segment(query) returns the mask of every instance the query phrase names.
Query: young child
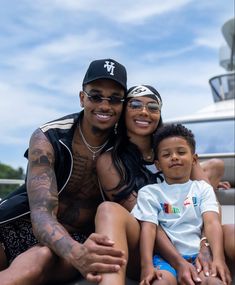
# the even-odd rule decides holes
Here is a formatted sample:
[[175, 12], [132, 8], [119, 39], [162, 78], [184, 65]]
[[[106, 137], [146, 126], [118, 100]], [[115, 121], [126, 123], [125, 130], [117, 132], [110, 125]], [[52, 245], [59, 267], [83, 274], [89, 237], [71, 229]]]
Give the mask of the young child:
[[169, 238], [181, 255], [187, 260], [193, 264], [199, 251], [202, 227], [204, 227], [205, 233], [211, 248], [213, 257], [211, 272], [211, 276], [204, 276], [204, 273], [200, 274], [201, 284], [231, 284], [231, 279], [229, 271], [225, 263], [222, 228], [219, 219], [219, 215], [218, 204], [212, 187], [204, 181], [194, 181], [190, 180], [191, 169], [197, 158], [195, 151], [195, 142], [193, 133], [182, 125], [179, 124], [175, 125], [166, 125], [159, 129], [155, 137], [155, 151], [156, 159], [155, 164], [157, 168], [163, 172], [165, 180], [162, 184], [151, 184], [141, 188], [138, 194], [137, 203], [131, 212], [141, 223], [140, 249], [141, 259], [141, 285], [177, 284], [177, 273], [171, 265], [159, 255], [153, 255], [153, 251], [157, 229], [159, 225], [163, 228]]

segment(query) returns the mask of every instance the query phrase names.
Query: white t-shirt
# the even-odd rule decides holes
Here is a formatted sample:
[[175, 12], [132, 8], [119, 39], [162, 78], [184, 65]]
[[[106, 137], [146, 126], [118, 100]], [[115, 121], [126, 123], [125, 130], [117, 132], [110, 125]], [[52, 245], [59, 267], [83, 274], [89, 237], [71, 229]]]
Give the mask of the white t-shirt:
[[170, 185], [165, 182], [158, 184], [154, 184], [146, 185], [138, 191], [137, 203], [131, 212], [138, 220], [151, 222], [162, 227], [180, 254], [185, 255], [197, 254], [199, 251], [202, 226], [203, 222], [202, 218], [202, 214], [207, 211], [214, 211], [219, 213], [218, 203], [213, 189], [209, 184], [204, 181], [192, 181], [190, 180], [183, 184], [174, 184]]

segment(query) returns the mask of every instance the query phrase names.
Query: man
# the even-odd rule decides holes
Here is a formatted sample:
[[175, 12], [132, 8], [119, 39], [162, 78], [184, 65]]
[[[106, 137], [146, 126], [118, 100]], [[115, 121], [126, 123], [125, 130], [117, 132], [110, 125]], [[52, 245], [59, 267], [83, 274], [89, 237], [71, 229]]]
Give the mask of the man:
[[47, 123], [35, 131], [30, 140], [29, 148], [26, 153], [28, 160], [27, 183], [0, 203], [0, 275], [1, 285], [18, 284], [26, 285], [31, 284], [44, 284], [50, 280], [57, 283], [67, 281], [77, 276], [78, 272], [88, 280], [97, 282], [102, 278], [99, 273], [117, 271], [125, 262], [122, 251], [113, 248], [113, 242], [103, 235], [94, 234], [94, 218], [97, 207], [102, 200], [102, 196], [98, 184], [95, 167], [98, 155], [111, 145], [114, 134], [113, 129], [120, 116], [126, 90], [127, 75], [125, 67], [111, 59], [102, 59], [91, 62], [83, 81], [83, 91], [79, 93], [81, 106], [85, 109], [81, 113], [72, 114], [60, 119]]

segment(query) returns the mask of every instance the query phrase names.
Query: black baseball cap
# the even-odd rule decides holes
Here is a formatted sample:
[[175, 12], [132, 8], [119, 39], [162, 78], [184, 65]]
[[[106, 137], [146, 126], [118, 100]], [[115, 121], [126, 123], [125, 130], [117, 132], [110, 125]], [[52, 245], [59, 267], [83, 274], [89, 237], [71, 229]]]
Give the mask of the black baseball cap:
[[90, 64], [83, 80], [83, 86], [95, 80], [102, 79], [108, 79], [113, 80], [121, 85], [125, 90], [126, 92], [127, 88], [127, 74], [126, 69], [123, 65], [112, 59], [100, 59], [98, 60], [92, 61]]

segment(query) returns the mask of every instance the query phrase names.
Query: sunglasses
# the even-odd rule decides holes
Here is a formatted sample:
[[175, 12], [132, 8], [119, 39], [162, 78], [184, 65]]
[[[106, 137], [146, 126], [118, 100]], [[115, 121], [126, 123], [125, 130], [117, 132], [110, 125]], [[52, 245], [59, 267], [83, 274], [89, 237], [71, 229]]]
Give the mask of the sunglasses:
[[117, 96], [112, 96], [105, 98], [107, 97], [102, 97], [101, 95], [97, 94], [91, 95], [85, 91], [83, 89], [83, 93], [87, 96], [90, 101], [90, 102], [98, 104], [103, 102], [104, 100], [108, 101], [110, 105], [118, 105], [124, 102], [124, 99]]
[[147, 111], [151, 113], [160, 113], [161, 108], [161, 104], [160, 104], [156, 102], [149, 102], [145, 104], [142, 102], [138, 100], [133, 100], [128, 102], [128, 107], [134, 111], [142, 111], [145, 107]]

